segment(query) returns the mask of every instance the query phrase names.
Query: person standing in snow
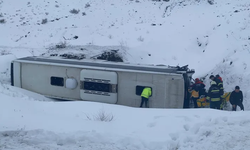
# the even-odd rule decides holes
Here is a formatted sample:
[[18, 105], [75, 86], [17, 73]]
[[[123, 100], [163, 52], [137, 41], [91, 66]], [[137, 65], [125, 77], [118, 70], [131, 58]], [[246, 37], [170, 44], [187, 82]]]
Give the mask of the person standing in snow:
[[[224, 92], [223, 83], [221, 80], [223, 79], [219, 80], [221, 79], [217, 78], [213, 75], [211, 75], [210, 78], [211, 80], [216, 82], [217, 86], [218, 86], [220, 91], [220, 95], [223, 96]], [[218, 76], [219, 76], [219, 75], [218, 74]]]
[[223, 83], [223, 81], [219, 74], [217, 74], [216, 77], [218, 79]]
[[216, 82], [214, 81], [211, 82], [211, 87], [209, 89], [208, 94], [206, 99], [209, 101], [210, 101], [210, 108], [216, 109], [220, 109], [221, 101], [221, 97], [220, 88], [218, 87]]
[[151, 88], [149, 87], [145, 87], [142, 92], [141, 95], [141, 103], [140, 107], [142, 107], [145, 101], [145, 107], [148, 108], [149, 108], [148, 104], [148, 100], [149, 98], [152, 94]]
[[202, 95], [206, 95], [205, 85], [198, 77], [197, 79], [196, 77], [195, 82], [191, 87], [191, 89], [193, 89], [197, 91], [199, 91], [199, 97]]
[[236, 111], [237, 106], [239, 106], [241, 109], [242, 110], [244, 111], [243, 100], [243, 95], [242, 91], [241, 91], [239, 86], [236, 86], [234, 91], [231, 92], [230, 98], [229, 100], [232, 105], [232, 111]]
[[205, 86], [206, 85], [202, 82], [197, 78], [196, 77], [195, 82], [193, 85], [192, 84], [189, 90], [191, 94], [191, 98], [189, 98], [193, 101], [194, 105], [194, 108], [198, 108], [197, 101], [200, 97], [202, 95], [206, 95]]

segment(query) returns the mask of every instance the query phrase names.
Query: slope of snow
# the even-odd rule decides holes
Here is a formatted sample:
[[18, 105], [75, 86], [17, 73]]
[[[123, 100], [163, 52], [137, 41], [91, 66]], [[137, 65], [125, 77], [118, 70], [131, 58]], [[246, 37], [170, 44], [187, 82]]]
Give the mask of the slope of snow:
[[[46, 98], [41, 95], [10, 86], [10, 64], [12, 60], [22, 57], [69, 53], [84, 54], [89, 58], [97, 55], [106, 50], [116, 49], [123, 55], [125, 62], [150, 64], [183, 65], [189, 64], [189, 67], [196, 70], [195, 77], [201, 77], [212, 74], [220, 74], [224, 81], [225, 91], [232, 91], [236, 85], [240, 86], [244, 94], [244, 103], [246, 110], [250, 110], [250, 82], [249, 78], [250, 74], [249, 60], [250, 52], [250, 2], [246, 0], [216, 0], [212, 6], [205, 0], [174, 0], [157, 2], [149, 0], [82, 0], [66, 1], [60, 0], [54, 1], [44, 0], [28, 1], [0, 0], [0, 20], [5, 19], [6, 23], [0, 23], [0, 136], [0, 149], [84, 149], [88, 150], [105, 149], [128, 149], [159, 150], [163, 149], [176, 150], [225, 149], [242, 150], [249, 149], [249, 112], [233, 112], [204, 109], [175, 110], [143, 109], [86, 102], [60, 102]], [[111, 122], [101, 122], [95, 120], [101, 110], [115, 117]], [[56, 45], [66, 43], [66, 49], [55, 49]], [[68, 12], [73, 9], [80, 10], [78, 14]], [[205, 83], [209, 88], [209, 81], [206, 77]], [[42, 19], [47, 19], [47, 23], [42, 24]]]
[[[157, 109], [134, 108], [105, 104], [86, 102], [51, 102], [37, 101], [36, 98], [27, 96], [19, 96], [13, 97], [8, 95], [2, 94], [1, 99], [0, 113], [0, 149], [84, 149], [88, 150], [105, 149], [128, 149], [133, 150], [137, 149], [152, 150], [157, 149], [184, 150], [202, 149], [206, 150], [211, 149], [248, 149], [250, 146], [249, 128], [250, 122], [249, 117], [249, 112], [232, 112], [204, 109], [193, 109], [185, 110], [171, 109], [167, 110]], [[98, 120], [99, 115], [103, 113], [109, 115], [113, 115], [113, 119], [109, 122], [103, 122]], [[19, 90], [7, 87], [14, 91]]]
[[[13, 0], [6, 1], [2, 0], [0, 7], [1, 7], [2, 18], [6, 20], [6, 23], [1, 24], [0, 31], [0, 49], [2, 54], [11, 53], [17, 57], [21, 57], [29, 55], [36, 55], [68, 52], [75, 53], [83, 53], [90, 57], [99, 54], [102, 50], [113, 49], [119, 49], [124, 56], [124, 60], [128, 62], [152, 64], [181, 65], [189, 64], [190, 68], [196, 69], [196, 77], [204, 76], [207, 74], [220, 74], [224, 80], [225, 91], [232, 91], [236, 85], [240, 86], [244, 93], [246, 108], [250, 108], [248, 87], [249, 83], [249, 65], [250, 26], [249, 1], [245, 0], [238, 1], [232, 0], [227, 0], [215, 1], [212, 6], [206, 1], [188, 0], [184, 1], [178, 0], [157, 2], [149, 0], [132, 0], [128, 1], [118, 0], [103, 0], [99, 1], [93, 0], [89, 1], [85, 0], [74, 1], [70, 3], [61, 0], [55, 1], [41, 1], [32, 2], [25, 0], [17, 2]], [[56, 45], [61, 43], [66, 43], [67, 49], [51, 50]], [[73, 9], [79, 10], [78, 14], [69, 13]], [[42, 24], [42, 19], [47, 19], [47, 23]], [[209, 84], [208, 79], [205, 83]]]

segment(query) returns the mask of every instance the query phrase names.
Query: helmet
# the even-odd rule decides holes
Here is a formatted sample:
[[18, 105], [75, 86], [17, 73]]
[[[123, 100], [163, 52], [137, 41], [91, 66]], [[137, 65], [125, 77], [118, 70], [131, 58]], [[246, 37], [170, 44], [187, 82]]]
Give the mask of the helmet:
[[209, 78], [212, 79], [210, 78], [214, 78], [214, 75], [211, 75]]
[[213, 81], [212, 80], [211, 85], [217, 85], [215, 81]]
[[199, 78], [196, 78], [195, 81], [199, 81]]

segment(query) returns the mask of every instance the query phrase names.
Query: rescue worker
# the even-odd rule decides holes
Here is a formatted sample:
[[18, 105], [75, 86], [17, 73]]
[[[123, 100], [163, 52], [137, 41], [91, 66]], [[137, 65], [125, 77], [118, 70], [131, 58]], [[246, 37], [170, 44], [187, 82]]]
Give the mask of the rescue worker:
[[193, 89], [197, 91], [199, 91], [199, 97], [202, 95], [206, 95], [205, 85], [198, 77], [197, 79], [196, 77], [195, 82], [191, 87], [191, 89]]
[[221, 96], [219, 87], [218, 87], [216, 82], [214, 81], [211, 82], [211, 87], [209, 89], [207, 97], [207, 100], [210, 101], [210, 108], [216, 109], [220, 109], [221, 101]]
[[225, 104], [226, 106], [226, 102], [224, 98], [223, 99], [224, 92], [223, 81], [219, 74], [218, 74], [214, 77], [216, 77], [217, 81], [221, 82], [218, 84], [221, 84], [221, 89], [220, 90], [222, 91], [220, 91], [222, 95], [221, 96], [221, 101], [222, 99], [221, 104], [221, 109], [222, 111]]
[[198, 108], [197, 101], [200, 97], [202, 95], [206, 95], [205, 86], [205, 84], [198, 79], [200, 78], [196, 78], [195, 81], [196, 82], [192, 85], [191, 86], [189, 90], [191, 94], [191, 98], [190, 96], [191, 102], [192, 100], [194, 104], [194, 108]]
[[194, 108], [198, 108], [197, 101], [199, 98], [199, 91], [196, 89], [190, 89], [191, 95], [190, 100], [191, 98], [191, 102], [192, 100], [194, 104]]
[[230, 98], [229, 100], [232, 105], [232, 111], [236, 111], [237, 106], [239, 106], [241, 109], [242, 110], [244, 111], [243, 100], [243, 95], [242, 91], [241, 91], [239, 86], [236, 86], [234, 91], [231, 92]]
[[217, 86], [218, 86], [220, 91], [220, 95], [223, 96], [224, 93], [223, 82], [219, 79], [215, 77], [213, 76], [215, 75], [211, 75], [210, 78], [211, 80], [216, 82]]
[[219, 74], [217, 74], [216, 77], [218, 79], [223, 83], [223, 81]]
[[145, 87], [142, 92], [141, 95], [141, 103], [140, 107], [142, 107], [145, 101], [145, 107], [148, 108], [149, 108], [148, 104], [148, 100], [149, 98], [152, 94], [151, 88], [149, 87]]

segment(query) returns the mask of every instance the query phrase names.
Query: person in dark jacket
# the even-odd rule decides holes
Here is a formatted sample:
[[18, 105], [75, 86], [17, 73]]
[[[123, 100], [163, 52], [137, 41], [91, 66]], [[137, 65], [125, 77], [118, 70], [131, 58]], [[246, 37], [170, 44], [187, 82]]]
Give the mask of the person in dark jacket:
[[221, 96], [219, 87], [218, 87], [216, 82], [214, 81], [211, 82], [211, 87], [209, 89], [208, 94], [206, 99], [209, 101], [210, 101], [210, 108], [216, 109], [220, 109], [221, 101]]
[[241, 91], [239, 86], [236, 86], [234, 92], [233, 90], [230, 96], [230, 99], [229, 100], [232, 105], [232, 111], [236, 111], [237, 106], [239, 106], [241, 109], [242, 110], [244, 111], [243, 100], [243, 95], [242, 91]]
[[223, 83], [223, 81], [219, 74], [217, 74], [216, 77], [218, 79]]
[[202, 95], [206, 95], [205, 84], [198, 78], [196, 78], [195, 81], [195, 83], [191, 86], [191, 90], [195, 90], [199, 92], [199, 97]]
[[198, 108], [197, 101], [201, 96], [201, 95], [206, 96], [205, 84], [201, 81], [199, 80], [201, 79], [197, 78], [195, 79], [195, 83], [190, 86], [189, 91], [191, 94], [190, 100], [193, 101], [194, 105], [194, 108]]
[[218, 86], [220, 91], [220, 95], [223, 96], [224, 92], [223, 82], [218, 78], [217, 78], [213, 75], [211, 75], [210, 78], [211, 80], [216, 82], [217, 86]]

